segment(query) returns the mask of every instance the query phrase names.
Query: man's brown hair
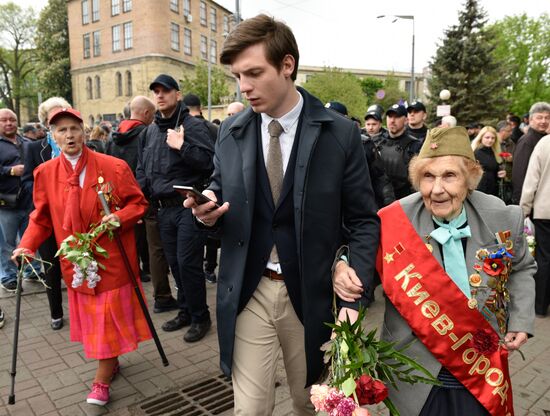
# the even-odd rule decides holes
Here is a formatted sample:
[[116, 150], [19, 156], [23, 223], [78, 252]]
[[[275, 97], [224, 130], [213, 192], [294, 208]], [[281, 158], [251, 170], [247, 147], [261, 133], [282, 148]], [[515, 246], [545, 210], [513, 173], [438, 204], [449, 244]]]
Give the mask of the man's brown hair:
[[286, 25], [264, 14], [261, 14], [253, 18], [247, 19], [240, 23], [228, 36], [223, 46], [223, 49], [220, 55], [220, 63], [227, 65], [231, 65], [237, 55], [249, 47], [256, 44], [263, 43], [265, 47], [266, 58], [269, 63], [279, 70], [281, 70], [284, 57], [291, 54], [295, 61], [295, 67], [290, 79], [295, 81], [297, 76], [299, 57], [298, 47], [294, 36], [290, 28]]

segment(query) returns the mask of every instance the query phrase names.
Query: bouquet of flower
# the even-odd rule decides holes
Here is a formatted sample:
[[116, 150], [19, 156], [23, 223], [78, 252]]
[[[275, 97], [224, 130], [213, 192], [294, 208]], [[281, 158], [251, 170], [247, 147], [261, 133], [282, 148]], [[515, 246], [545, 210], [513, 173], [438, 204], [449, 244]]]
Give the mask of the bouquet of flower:
[[369, 411], [360, 406], [383, 402], [389, 410], [391, 415], [398, 416], [399, 412], [389, 398], [386, 383], [390, 383], [396, 389], [396, 380], [413, 384], [419, 382], [431, 384], [439, 384], [438, 380], [427, 370], [414, 360], [406, 356], [403, 352], [412, 344], [408, 344], [397, 350], [394, 343], [376, 339], [376, 330], [372, 330], [366, 335], [361, 325], [365, 314], [365, 309], [360, 309], [358, 319], [352, 324], [348, 317], [345, 321], [334, 324], [326, 323], [333, 329], [334, 337], [323, 345], [322, 349], [325, 353], [325, 363], [329, 364], [329, 374], [327, 384], [315, 385], [311, 387], [311, 399], [316, 411], [325, 411], [331, 416], [369, 416]]
[[72, 288], [78, 288], [86, 279], [88, 288], [95, 288], [101, 278], [98, 272], [99, 267], [104, 271], [106, 267], [96, 260], [96, 256], [100, 255], [105, 258], [109, 257], [108, 252], [99, 245], [97, 241], [102, 234], [107, 232], [110, 239], [113, 239], [112, 229], [121, 225], [116, 221], [111, 221], [97, 225], [92, 224], [89, 233], [76, 233], [63, 240], [55, 256], [61, 256], [73, 264], [74, 275], [73, 273]]
[[524, 226], [524, 235], [526, 239], [528, 246], [529, 251], [533, 257], [535, 256], [535, 252], [536, 242], [534, 234], [532, 228], [528, 226]]

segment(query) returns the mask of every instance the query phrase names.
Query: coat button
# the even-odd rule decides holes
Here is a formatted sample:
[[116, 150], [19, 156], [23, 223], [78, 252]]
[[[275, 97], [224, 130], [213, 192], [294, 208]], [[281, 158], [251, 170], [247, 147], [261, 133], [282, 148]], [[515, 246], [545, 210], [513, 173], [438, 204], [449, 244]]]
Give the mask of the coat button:
[[238, 242], [238, 246], [241, 247], [244, 245], [244, 241], [243, 240], [239, 240]]
[[230, 285], [227, 289], [228, 294], [229, 293], [232, 292], [233, 287], [231, 286]]

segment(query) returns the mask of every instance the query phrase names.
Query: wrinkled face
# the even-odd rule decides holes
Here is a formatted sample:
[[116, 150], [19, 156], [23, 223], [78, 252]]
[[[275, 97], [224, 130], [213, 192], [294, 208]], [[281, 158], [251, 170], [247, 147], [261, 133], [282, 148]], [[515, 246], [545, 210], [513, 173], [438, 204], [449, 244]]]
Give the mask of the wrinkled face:
[[372, 117], [370, 117], [366, 120], [365, 124], [365, 128], [368, 134], [371, 136], [378, 134], [380, 131], [382, 126], [381, 122], [377, 120]]
[[2, 109], [4, 110], [0, 110], [0, 134], [8, 138], [11, 138], [15, 136], [17, 132], [17, 117], [12, 111], [7, 109]]
[[395, 113], [391, 113], [387, 115], [387, 119], [386, 122], [388, 130], [391, 134], [395, 136], [400, 134], [405, 128], [405, 126], [407, 119], [405, 116], [397, 116]]
[[69, 156], [76, 156], [81, 152], [84, 144], [84, 136], [85, 138], [83, 127], [79, 121], [69, 116], [63, 116], [55, 120], [55, 128], [53, 132], [53, 137], [63, 153]]
[[293, 108], [290, 103], [295, 104], [295, 96], [290, 94], [293, 84], [290, 78], [294, 69], [294, 58], [287, 54], [283, 60], [281, 69], [277, 68], [267, 61], [264, 44], [260, 43], [248, 47], [236, 56], [230, 67], [231, 71], [239, 81], [240, 90], [249, 102], [254, 112], [259, 113], [265, 113], [272, 117], [277, 118], [285, 114]]
[[426, 165], [420, 176], [420, 192], [422, 196], [425, 207], [430, 213], [436, 217], [447, 220], [451, 220], [460, 214], [463, 203], [468, 193], [466, 177], [460, 158], [455, 156], [434, 157], [432, 162]]
[[499, 137], [500, 141], [504, 141], [510, 137], [512, 131], [512, 127], [508, 123], [504, 128], [500, 130], [499, 135]]
[[171, 113], [176, 108], [178, 100], [180, 96], [180, 92], [175, 89], [168, 89], [161, 85], [155, 84], [153, 90], [154, 99], [158, 109], [163, 115]]
[[539, 132], [546, 132], [550, 126], [550, 113], [546, 112], [542, 112], [540, 113], [536, 113], [531, 116], [529, 122], [530, 127]]
[[487, 132], [482, 136], [481, 141], [482, 145], [486, 147], [492, 147], [495, 142], [496, 138], [491, 132]]
[[424, 111], [412, 109], [408, 112], [407, 120], [408, 118], [408, 124], [413, 128], [419, 128], [423, 125], [426, 118], [426, 114]]

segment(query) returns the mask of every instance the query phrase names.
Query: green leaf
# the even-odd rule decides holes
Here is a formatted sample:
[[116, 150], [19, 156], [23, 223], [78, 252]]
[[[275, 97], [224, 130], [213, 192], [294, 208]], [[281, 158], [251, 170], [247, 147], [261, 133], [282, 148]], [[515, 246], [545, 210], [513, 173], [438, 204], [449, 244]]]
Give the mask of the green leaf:
[[355, 391], [356, 387], [356, 383], [353, 377], [349, 376], [342, 384], [341, 387], [342, 392], [348, 397]]

